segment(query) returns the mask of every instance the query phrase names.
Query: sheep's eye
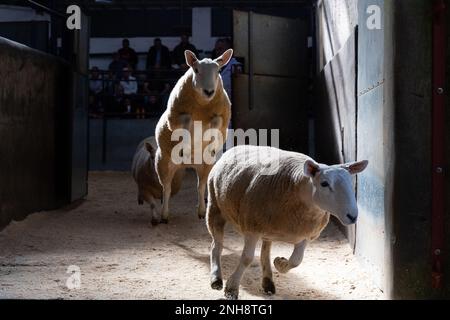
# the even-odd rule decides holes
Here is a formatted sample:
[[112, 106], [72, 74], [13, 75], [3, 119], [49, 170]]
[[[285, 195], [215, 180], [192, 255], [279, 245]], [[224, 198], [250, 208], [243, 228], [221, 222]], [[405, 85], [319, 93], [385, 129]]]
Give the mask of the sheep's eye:
[[327, 188], [330, 187], [329, 183], [325, 181], [326, 182], [322, 182], [321, 185], [323, 188]]
[[194, 70], [197, 75], [199, 72], [197, 68], [194, 69]]

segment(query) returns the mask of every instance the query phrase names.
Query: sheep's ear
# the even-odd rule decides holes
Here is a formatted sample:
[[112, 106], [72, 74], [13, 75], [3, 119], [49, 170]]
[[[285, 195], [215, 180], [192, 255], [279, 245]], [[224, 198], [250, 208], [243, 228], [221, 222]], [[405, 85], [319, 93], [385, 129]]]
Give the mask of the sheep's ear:
[[312, 160], [307, 160], [304, 165], [304, 174], [306, 177], [313, 178], [320, 172], [320, 168], [319, 164]]
[[220, 67], [222, 67], [228, 64], [230, 61], [233, 55], [233, 49], [228, 49], [228, 50], [224, 52], [221, 56], [214, 60], [214, 61], [218, 63]]
[[193, 52], [189, 50], [185, 50], [185, 54], [186, 64], [191, 67], [193, 67], [198, 61], [197, 57], [196, 56]]
[[344, 163], [343, 168], [350, 172], [349, 173], [353, 175], [358, 174], [364, 171], [367, 167], [369, 163], [369, 161], [365, 160], [363, 161], [345, 164]]
[[148, 152], [153, 156], [155, 155], [155, 150], [151, 144], [152, 143], [146, 142], [145, 143], [145, 147]]

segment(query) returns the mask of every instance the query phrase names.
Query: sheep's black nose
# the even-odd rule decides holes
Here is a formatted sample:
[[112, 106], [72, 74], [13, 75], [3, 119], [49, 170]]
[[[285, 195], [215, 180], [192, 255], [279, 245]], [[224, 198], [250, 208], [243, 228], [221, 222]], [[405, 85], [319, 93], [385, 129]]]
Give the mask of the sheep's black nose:
[[203, 92], [204, 92], [206, 96], [210, 97], [214, 94], [214, 90], [208, 91], [210, 90], [203, 90]]
[[347, 217], [352, 223], [355, 223], [357, 221], [357, 217], [353, 217], [352, 215], [348, 214]]

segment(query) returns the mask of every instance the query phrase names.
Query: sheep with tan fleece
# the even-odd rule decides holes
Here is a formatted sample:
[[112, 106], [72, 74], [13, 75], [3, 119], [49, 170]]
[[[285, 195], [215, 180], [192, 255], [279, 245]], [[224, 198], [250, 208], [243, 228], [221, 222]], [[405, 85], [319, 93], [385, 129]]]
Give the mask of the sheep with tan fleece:
[[208, 193], [209, 199], [206, 218], [208, 229], [213, 239], [211, 253], [211, 285], [213, 289], [221, 290], [223, 286], [220, 260], [223, 247], [224, 227], [226, 223], [231, 223], [246, 239], [239, 265], [226, 283], [225, 296], [229, 299], [237, 299], [241, 277], [254, 258], [254, 252], [259, 238], [263, 240], [261, 251], [261, 262], [263, 273], [262, 287], [267, 294], [276, 292], [272, 276], [270, 253], [272, 241], [286, 242], [294, 245], [293, 255], [288, 259], [278, 257], [273, 261], [278, 272], [285, 273], [301, 264], [305, 248], [310, 241], [316, 240], [328, 223], [331, 214], [335, 216], [345, 225], [356, 224], [358, 212], [351, 175], [363, 172], [369, 163], [365, 161], [342, 165], [329, 166], [317, 163], [306, 155], [268, 147], [240, 146], [227, 151], [216, 164], [210, 174], [208, 181]]
[[[152, 136], [143, 140], [138, 146], [134, 155], [131, 169], [133, 177], [138, 187], [138, 204], [143, 205], [146, 201], [150, 206], [152, 217], [151, 223], [155, 225], [159, 223], [160, 219], [156, 210], [156, 199], [162, 199], [162, 187], [159, 182], [157, 174], [155, 170], [155, 156], [157, 148], [155, 137]], [[172, 181], [171, 190], [171, 195], [175, 195], [180, 189], [184, 174], [184, 170], [178, 170]]]
[[[192, 168], [196, 170], [198, 178], [198, 202], [197, 213], [200, 218], [204, 218], [206, 210], [205, 195], [207, 178], [215, 162], [201, 160], [195, 163], [196, 151], [200, 149], [202, 157], [207, 152], [212, 158], [219, 152], [226, 140], [227, 129], [231, 115], [231, 103], [224, 89], [219, 70], [229, 62], [234, 51], [230, 48], [220, 57], [214, 60], [208, 59], [198, 60], [194, 53], [189, 50], [185, 51], [186, 63], [190, 67], [187, 71], [179, 80], [172, 91], [169, 98], [167, 108], [157, 124], [156, 133], [158, 148], [156, 155], [156, 170], [163, 189], [163, 204], [161, 216], [161, 223], [168, 223], [169, 215], [169, 202], [171, 191], [171, 182], [175, 174], [179, 169]], [[190, 148], [177, 149], [181, 142], [176, 139], [176, 133], [181, 130], [188, 133], [192, 139], [188, 142]], [[219, 131], [211, 141], [205, 141], [202, 136], [210, 129]], [[201, 123], [201, 132], [194, 132], [195, 125]], [[173, 161], [178, 157], [192, 161]], [[195, 139], [200, 135], [201, 141]]]

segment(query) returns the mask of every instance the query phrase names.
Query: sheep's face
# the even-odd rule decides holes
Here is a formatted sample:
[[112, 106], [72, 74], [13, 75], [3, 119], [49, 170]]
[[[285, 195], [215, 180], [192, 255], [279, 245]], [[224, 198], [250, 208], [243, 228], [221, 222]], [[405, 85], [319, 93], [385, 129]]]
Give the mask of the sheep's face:
[[188, 50], [185, 51], [186, 63], [193, 69], [193, 79], [192, 77], [193, 86], [199, 96], [204, 100], [208, 101], [213, 100], [217, 92], [220, 79], [220, 69], [229, 62], [233, 54], [233, 50], [229, 49], [220, 57], [214, 60], [208, 59], [198, 60], [194, 53]]
[[318, 164], [311, 160], [305, 161], [304, 174], [312, 180], [313, 188], [313, 193], [312, 197], [313, 201], [317, 206], [335, 216], [345, 225], [351, 225], [357, 223], [358, 213], [358, 209], [354, 193], [352, 182], [352, 175], [360, 173], [366, 169], [369, 161], [363, 161], [349, 164], [333, 166], [327, 166]]

